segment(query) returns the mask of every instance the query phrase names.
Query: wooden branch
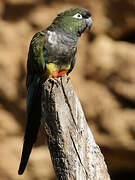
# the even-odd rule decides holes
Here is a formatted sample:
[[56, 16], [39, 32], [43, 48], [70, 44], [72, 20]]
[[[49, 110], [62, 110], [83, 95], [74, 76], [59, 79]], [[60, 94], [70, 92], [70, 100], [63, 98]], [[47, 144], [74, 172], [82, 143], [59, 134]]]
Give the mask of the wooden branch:
[[53, 79], [49, 79], [44, 83], [43, 88], [41, 101], [42, 107], [42, 124], [45, 130], [47, 136], [48, 144], [51, 156], [57, 179], [60, 180], [110, 180], [109, 174], [108, 174], [106, 165], [102, 154], [92, 135], [91, 131], [88, 126], [81, 106], [79, 101], [74, 91], [70, 81], [67, 76], [65, 76], [54, 80]]

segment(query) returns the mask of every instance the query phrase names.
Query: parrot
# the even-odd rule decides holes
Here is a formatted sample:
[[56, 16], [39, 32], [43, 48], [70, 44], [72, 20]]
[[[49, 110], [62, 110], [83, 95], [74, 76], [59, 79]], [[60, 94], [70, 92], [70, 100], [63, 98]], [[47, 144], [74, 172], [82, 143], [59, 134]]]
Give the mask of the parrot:
[[25, 169], [34, 144], [36, 142], [37, 136], [41, 121], [41, 87], [44, 81], [50, 78], [54, 79], [64, 75], [70, 73], [74, 67], [76, 62], [77, 42], [82, 33], [84, 32], [87, 27], [90, 31], [92, 24], [92, 20], [90, 11], [84, 8], [71, 8], [57, 15], [55, 19], [53, 20], [52, 24], [45, 29], [38, 32], [34, 35], [30, 43], [28, 55], [27, 65], [26, 86], [27, 90], [26, 107], [26, 128], [24, 137], [24, 141], [21, 159], [18, 172], [19, 175], [22, 175]]

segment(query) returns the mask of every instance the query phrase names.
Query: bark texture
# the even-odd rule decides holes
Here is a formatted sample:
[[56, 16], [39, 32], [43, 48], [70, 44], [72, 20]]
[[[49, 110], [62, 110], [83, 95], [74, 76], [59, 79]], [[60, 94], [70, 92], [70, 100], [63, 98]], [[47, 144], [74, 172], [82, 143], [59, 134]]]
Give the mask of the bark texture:
[[67, 76], [62, 77], [57, 79], [58, 80], [49, 79], [45, 82], [43, 86], [42, 97], [42, 124], [45, 130], [47, 136], [48, 144], [52, 160], [56, 175], [57, 179], [62, 180], [108, 180], [110, 179], [105, 162], [104, 163], [104, 158], [100, 150], [98, 145], [96, 144], [90, 129], [87, 123], [80, 103], [74, 91], [70, 81]]

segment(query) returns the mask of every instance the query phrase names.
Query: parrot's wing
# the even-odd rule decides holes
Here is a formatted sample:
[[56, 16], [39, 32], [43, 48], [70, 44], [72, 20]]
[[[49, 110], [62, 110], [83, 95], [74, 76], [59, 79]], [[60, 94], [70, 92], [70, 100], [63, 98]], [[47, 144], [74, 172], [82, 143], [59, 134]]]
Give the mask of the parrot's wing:
[[45, 66], [45, 40], [46, 32], [41, 31], [41, 32], [36, 33], [33, 37], [31, 41], [28, 55], [27, 68], [27, 72], [26, 85], [27, 89], [28, 89], [32, 82], [35, 75], [35, 74], [39, 74], [40, 75], [42, 73], [43, 69]]
[[40, 75], [43, 70], [43, 67], [45, 67], [45, 58], [44, 51], [45, 37], [45, 33], [43, 32], [39, 32], [35, 34], [30, 44], [29, 52], [28, 56], [27, 69], [27, 77], [26, 81], [27, 91], [27, 123], [25, 132], [23, 148], [21, 160], [18, 172], [18, 174], [23, 174], [24, 171], [28, 161], [34, 142], [35, 143], [40, 125], [41, 111], [41, 100], [40, 79]]
[[75, 52], [75, 53], [71, 62], [71, 65], [69, 71], [68, 70], [67, 75], [72, 71], [75, 65], [76, 61], [76, 54], [77, 48]]

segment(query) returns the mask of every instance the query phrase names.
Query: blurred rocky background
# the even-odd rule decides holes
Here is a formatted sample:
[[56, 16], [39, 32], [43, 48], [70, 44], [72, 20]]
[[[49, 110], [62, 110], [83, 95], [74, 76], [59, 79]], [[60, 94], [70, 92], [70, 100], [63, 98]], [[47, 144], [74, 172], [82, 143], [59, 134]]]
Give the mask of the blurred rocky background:
[[26, 92], [25, 88], [26, 66], [29, 43], [34, 33], [41, 30], [49, 25], [58, 13], [72, 7], [85, 7], [92, 11], [93, 25], [91, 33], [87, 32], [83, 34], [78, 44], [78, 54], [76, 67], [70, 76], [74, 87], [81, 102], [88, 122], [91, 128], [96, 141], [100, 146], [109, 170], [112, 180], [135, 180], [135, 0], [57, 0], [0, 0], [0, 180], [55, 180], [54, 172], [52, 167], [47, 145], [42, 134], [42, 127], [41, 129], [38, 140], [32, 152], [27, 169], [22, 177], [17, 175], [21, 152], [26, 121], [25, 118], [25, 102]]

